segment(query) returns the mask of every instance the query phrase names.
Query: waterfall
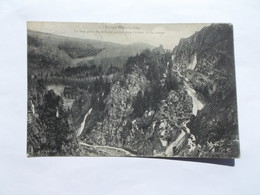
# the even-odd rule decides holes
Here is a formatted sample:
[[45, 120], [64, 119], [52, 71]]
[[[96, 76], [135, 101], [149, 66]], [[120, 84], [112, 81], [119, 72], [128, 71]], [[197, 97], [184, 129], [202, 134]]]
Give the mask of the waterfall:
[[30, 103], [31, 101], [31, 109], [34, 116], [35, 114], [35, 107], [31, 99]]
[[197, 96], [196, 91], [189, 86], [185, 81], [184, 83], [185, 87], [188, 94], [192, 99], [193, 106], [193, 110], [192, 112], [196, 117], [198, 110], [200, 110], [205, 106], [198, 100]]
[[188, 66], [188, 69], [193, 70], [195, 69], [197, 62], [197, 60], [196, 53], [192, 61]]
[[92, 108], [90, 109], [89, 110], [86, 114], [83, 120], [83, 121], [77, 131], [77, 136], [80, 136], [84, 129], [86, 120], [89, 115], [91, 114], [92, 110]]
[[59, 111], [57, 107], [56, 112], [56, 116], [58, 119], [59, 115]]

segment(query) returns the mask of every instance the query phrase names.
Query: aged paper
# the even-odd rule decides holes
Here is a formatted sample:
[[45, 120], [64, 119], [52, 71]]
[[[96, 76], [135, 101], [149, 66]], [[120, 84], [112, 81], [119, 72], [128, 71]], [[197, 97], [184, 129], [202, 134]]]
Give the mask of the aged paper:
[[213, 158], [239, 158], [239, 144], [233, 40], [233, 29], [231, 24], [123, 24], [89, 23], [27, 22], [28, 46], [28, 125], [27, 152], [28, 156], [125, 156], [158, 157]]

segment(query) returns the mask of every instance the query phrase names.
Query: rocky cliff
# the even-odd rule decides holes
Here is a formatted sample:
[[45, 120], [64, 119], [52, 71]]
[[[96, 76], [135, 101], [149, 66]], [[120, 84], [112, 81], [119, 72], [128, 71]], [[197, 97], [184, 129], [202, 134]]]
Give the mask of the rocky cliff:
[[[164, 156], [166, 148], [180, 135], [182, 131], [186, 131], [183, 126], [183, 122], [192, 115], [192, 99], [183, 87], [178, 87], [174, 90], [167, 86], [167, 81], [171, 83], [171, 79], [177, 78], [168, 78], [170, 74], [166, 73], [170, 71], [169, 64], [165, 59], [166, 54], [156, 49], [152, 51], [147, 51], [135, 57], [128, 65], [131, 66], [131, 71], [127, 72], [121, 79], [112, 86], [110, 93], [104, 100], [105, 106], [104, 111], [105, 115], [103, 120], [98, 122], [94, 128], [90, 131], [85, 131], [82, 139], [86, 142], [95, 145], [99, 145], [117, 147], [126, 149], [138, 155], [155, 156]], [[151, 55], [154, 58], [151, 60]], [[178, 83], [173, 84], [178, 85]]]
[[[173, 62], [181, 73], [187, 78], [189, 83], [199, 94], [200, 99], [205, 102], [205, 107], [200, 111], [199, 111], [197, 116], [191, 118], [191, 122], [187, 125], [195, 136], [198, 144], [205, 148], [210, 147], [212, 152], [212, 157], [239, 156], [238, 145], [238, 134], [237, 111], [236, 95], [235, 74], [233, 47], [233, 35], [232, 26], [228, 24], [218, 24], [203, 28], [201, 31], [186, 39], [182, 39], [177, 47], [173, 51]], [[208, 156], [208, 153], [204, 153], [200, 155]]]
[[239, 156], [238, 146], [238, 136], [236, 94], [235, 85], [232, 26], [228, 24], [216, 24], [204, 28], [187, 39], [181, 39], [179, 44], [175, 47], [171, 53], [164, 51], [162, 47], [151, 50], [146, 50], [141, 53], [129, 58], [125, 68], [125, 74], [113, 85], [109, 94], [104, 98], [97, 99], [104, 104], [103, 111], [104, 115], [101, 120], [95, 122], [94, 127], [89, 129], [87, 124], [80, 139], [89, 144], [94, 145], [123, 148], [135, 154], [149, 156], [216, 157], [235, 157]]

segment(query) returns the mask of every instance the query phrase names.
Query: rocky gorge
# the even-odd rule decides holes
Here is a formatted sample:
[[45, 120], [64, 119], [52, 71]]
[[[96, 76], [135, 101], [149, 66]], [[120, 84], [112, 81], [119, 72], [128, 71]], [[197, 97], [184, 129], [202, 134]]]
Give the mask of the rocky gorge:
[[[139, 54], [131, 65], [132, 70], [118, 82], [112, 86], [111, 92], [105, 100], [105, 111], [107, 114], [102, 121], [97, 124], [90, 132], [86, 132], [82, 139], [86, 142], [95, 145], [110, 146], [122, 148], [133, 152], [137, 155], [144, 156], [165, 156], [169, 157], [173, 156], [190, 157], [235, 157], [240, 153], [237, 149], [237, 142], [238, 138], [237, 129], [236, 95], [235, 88], [232, 27], [228, 24], [221, 25], [212, 25], [203, 29], [192, 36], [181, 40], [178, 46], [176, 46], [171, 54], [167, 54], [163, 49], [150, 52], [152, 57], [156, 63], [157, 68], [152, 69], [153, 62], [146, 58], [150, 55], [143, 56]], [[150, 105], [145, 106], [150, 100], [148, 96], [154, 95], [150, 93], [155, 87], [158, 93], [163, 93], [154, 103], [155, 107]], [[142, 103], [138, 106], [145, 107], [141, 114], [136, 116], [134, 107], [139, 95]], [[156, 87], [152, 83], [156, 78], [149, 79], [150, 69], [159, 75], [158, 82]], [[169, 89], [166, 86], [167, 81], [171, 83], [174, 79], [178, 87]]]
[[[50, 112], [57, 115], [57, 109], [62, 116], [67, 114], [67, 122], [62, 122], [68, 130], [68, 140], [73, 140], [73, 144], [64, 144], [63, 147], [74, 148], [70, 155], [103, 156], [139, 156], [154, 157], [235, 158], [239, 156], [239, 146], [236, 93], [233, 39], [233, 27], [229, 24], [213, 24], [203, 28], [189, 37], [181, 39], [178, 45], [171, 50], [164, 49], [163, 47], [145, 49], [128, 58], [123, 68], [119, 70], [110, 66], [108, 76], [98, 74], [92, 79], [93, 83], [84, 88], [66, 87], [67, 91], [73, 88], [75, 98], [70, 100], [68, 112], [58, 103]], [[35, 103], [35, 106], [31, 101], [32, 121], [38, 120], [36, 107], [41, 108], [42, 102]], [[39, 125], [47, 127], [41, 121], [29, 123], [40, 129]], [[42, 101], [46, 95], [42, 92], [38, 101]], [[105, 82], [108, 77], [113, 79]], [[85, 75], [81, 70], [80, 75]], [[76, 91], [80, 91], [78, 97]], [[80, 82], [84, 82], [81, 77]]]

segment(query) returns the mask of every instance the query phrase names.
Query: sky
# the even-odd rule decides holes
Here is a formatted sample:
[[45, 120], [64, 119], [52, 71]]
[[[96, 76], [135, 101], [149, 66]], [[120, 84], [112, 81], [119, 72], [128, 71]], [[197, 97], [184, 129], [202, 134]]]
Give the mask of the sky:
[[201, 30], [204, 26], [208, 26], [211, 24], [204, 24], [200, 23], [194, 24], [131, 24], [109, 23], [81, 23], [49, 22], [27, 22], [27, 29], [32, 30], [59, 35], [84, 39], [92, 39], [116, 43], [123, 44], [130, 44], [138, 42], [146, 43], [154, 46], [158, 46], [162, 44], [164, 48], [168, 49], [172, 49], [178, 44], [180, 39], [189, 37], [197, 31]]

